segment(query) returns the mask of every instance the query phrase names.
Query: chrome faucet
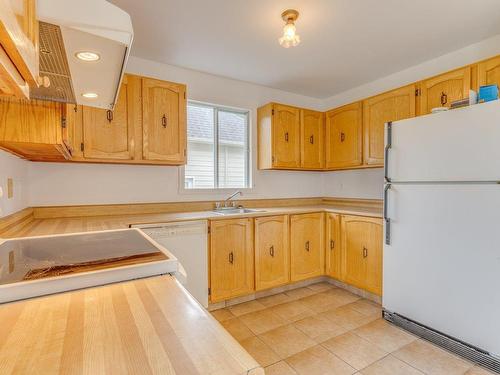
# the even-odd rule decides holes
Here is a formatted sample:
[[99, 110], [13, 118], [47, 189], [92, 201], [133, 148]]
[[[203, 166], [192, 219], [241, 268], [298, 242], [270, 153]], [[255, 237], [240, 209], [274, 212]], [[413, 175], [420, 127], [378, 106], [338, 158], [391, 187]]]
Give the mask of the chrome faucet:
[[224, 202], [224, 206], [227, 207], [230, 200], [237, 196], [238, 195], [243, 195], [241, 191], [237, 191], [231, 195], [227, 198], [226, 198]]
[[215, 206], [217, 210], [221, 210], [225, 208], [231, 208], [235, 207], [234, 203], [234, 201], [232, 206], [228, 205], [232, 198], [233, 198], [238, 195], [243, 195], [241, 191], [237, 191], [231, 195], [223, 201], [221, 202], [217, 202], [216, 201]]

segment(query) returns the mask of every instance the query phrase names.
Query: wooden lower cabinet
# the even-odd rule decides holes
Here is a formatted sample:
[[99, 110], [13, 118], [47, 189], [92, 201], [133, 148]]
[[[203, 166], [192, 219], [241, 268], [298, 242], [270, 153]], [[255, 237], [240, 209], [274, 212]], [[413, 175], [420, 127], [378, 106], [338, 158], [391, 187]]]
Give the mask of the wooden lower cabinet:
[[255, 218], [255, 286], [257, 291], [271, 288], [283, 285], [289, 283], [290, 279], [289, 244], [288, 216], [283, 215], [279, 216], [274, 216]]
[[297, 281], [323, 275], [325, 267], [324, 266], [324, 213], [313, 213], [309, 214], [290, 215], [290, 233], [291, 263], [291, 281]]
[[253, 219], [246, 218], [242, 219], [235, 219], [211, 221], [210, 226], [210, 298], [211, 302], [216, 302], [251, 293], [254, 291], [254, 259], [253, 236]]
[[328, 213], [326, 216], [326, 248], [325, 252], [326, 260], [326, 274], [339, 280], [343, 280], [342, 273], [342, 264], [341, 241], [341, 215], [333, 213]]
[[342, 272], [345, 282], [378, 295], [382, 295], [382, 282], [383, 228], [382, 219], [357, 216], [342, 216], [341, 223], [341, 230], [342, 262], [343, 268]]

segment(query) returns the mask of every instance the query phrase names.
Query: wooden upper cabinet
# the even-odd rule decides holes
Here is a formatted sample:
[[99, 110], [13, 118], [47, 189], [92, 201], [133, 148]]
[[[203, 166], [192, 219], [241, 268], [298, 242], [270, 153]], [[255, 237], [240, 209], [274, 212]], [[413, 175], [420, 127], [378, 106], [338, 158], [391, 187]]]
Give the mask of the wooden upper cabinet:
[[29, 98], [29, 85], [36, 85], [36, 80], [39, 74], [38, 29], [38, 23], [36, 15], [36, 0], [2, 0], [0, 3], [0, 94], [14, 96], [20, 98]]
[[452, 102], [469, 96], [469, 90], [471, 86], [471, 67], [466, 67], [461, 69], [460, 69], [437, 76], [426, 80], [420, 83], [420, 115], [431, 113], [432, 108], [443, 107], [450, 107]]
[[253, 226], [252, 219], [236, 219], [232, 220], [226, 220], [212, 221], [210, 224], [211, 231], [210, 240], [210, 274], [211, 302], [215, 302], [231, 298], [250, 293], [254, 290], [254, 263], [253, 240]]
[[262, 290], [280, 286], [288, 283], [290, 279], [289, 270], [289, 253], [288, 228], [288, 216], [284, 215], [279, 216], [261, 217], [255, 219], [255, 282], [256, 290]]
[[186, 101], [186, 86], [181, 84], [174, 83], [147, 78], [143, 78], [142, 82], [143, 124], [143, 157], [145, 160], [160, 161], [165, 161], [174, 164], [184, 164], [186, 157], [186, 114], [187, 110]]
[[341, 229], [340, 214], [328, 213], [326, 216], [326, 274], [337, 279], [342, 280], [342, 264], [341, 241]]
[[354, 216], [343, 216], [341, 222], [342, 232], [342, 237], [341, 241], [343, 261], [343, 271], [344, 281], [357, 287], [378, 295], [382, 295], [382, 269], [383, 235], [382, 220], [377, 218], [362, 217]]
[[278, 104], [274, 104], [272, 111], [272, 150], [273, 166], [285, 168], [296, 168], [300, 167], [300, 110], [297, 108]]
[[304, 109], [300, 111], [301, 121], [300, 130], [301, 128], [301, 167], [307, 169], [320, 169], [324, 167], [324, 113], [310, 110]]
[[384, 162], [384, 129], [385, 123], [410, 118], [415, 116], [415, 85], [410, 85], [372, 97], [363, 101], [363, 129], [364, 135], [363, 139], [364, 149], [364, 164], [375, 166], [382, 166]]
[[314, 213], [310, 214], [290, 215], [290, 235], [291, 257], [291, 281], [297, 281], [319, 276], [324, 275], [324, 263], [325, 259], [324, 252], [324, 213]]
[[331, 110], [326, 113], [326, 134], [325, 138], [326, 158], [326, 168], [330, 169], [357, 166], [362, 165], [362, 102], [355, 103]]
[[[129, 116], [129, 109], [133, 104], [133, 99], [128, 96], [133, 94], [132, 86], [134, 82], [129, 82], [129, 77], [125, 76], [122, 83], [117, 101], [113, 110], [106, 110], [98, 108], [83, 106], [83, 157], [90, 159], [106, 159], [129, 160], [134, 159], [134, 125], [132, 116]], [[130, 77], [130, 81], [134, 79]]]
[[62, 161], [72, 158], [68, 146], [66, 126], [63, 120], [63, 110], [64, 104], [54, 102], [42, 101], [30, 101], [15, 98], [5, 97], [0, 100], [0, 147], [9, 150], [14, 153], [30, 160], [51, 161]]
[[484, 61], [478, 64], [478, 86], [496, 84], [500, 87], [500, 56]]

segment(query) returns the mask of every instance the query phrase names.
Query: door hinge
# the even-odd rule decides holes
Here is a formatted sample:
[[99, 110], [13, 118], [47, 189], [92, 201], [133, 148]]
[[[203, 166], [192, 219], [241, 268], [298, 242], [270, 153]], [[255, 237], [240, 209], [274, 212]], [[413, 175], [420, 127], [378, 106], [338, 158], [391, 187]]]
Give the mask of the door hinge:
[[274, 164], [275, 160], [275, 157], [273, 155], [272, 157], [272, 161]]
[[418, 88], [416, 89], [415, 90], [415, 96], [417, 97], [421, 95], [421, 90], [422, 89]]
[[80, 148], [83, 153], [84, 150], [84, 145], [83, 141], [80, 145]]
[[275, 112], [273, 108], [272, 110], [272, 114], [274, 117]]
[[67, 125], [66, 121], [66, 117], [62, 117], [61, 120], [61, 126], [64, 130], [66, 127], [66, 123]]
[[211, 293], [211, 288], [208, 288], [208, 294], [210, 297]]
[[187, 156], [187, 152], [185, 148], [184, 151], [184, 156]]
[[184, 99], [186, 99], [186, 92], [184, 92]]
[[212, 227], [208, 226], [208, 234], [212, 233], [211, 232], [211, 228]]

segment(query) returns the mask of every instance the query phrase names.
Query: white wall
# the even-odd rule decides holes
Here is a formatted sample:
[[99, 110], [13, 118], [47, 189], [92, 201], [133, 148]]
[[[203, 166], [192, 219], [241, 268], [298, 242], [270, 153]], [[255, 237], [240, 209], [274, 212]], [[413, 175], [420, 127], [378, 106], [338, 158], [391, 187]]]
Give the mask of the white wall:
[[[0, 217], [8, 215], [23, 209], [29, 206], [28, 185], [27, 172], [28, 166], [28, 162], [1, 150], [0, 151], [0, 187], [3, 193], [0, 198]], [[7, 196], [7, 178], [13, 178], [14, 195], [10, 200]]]

